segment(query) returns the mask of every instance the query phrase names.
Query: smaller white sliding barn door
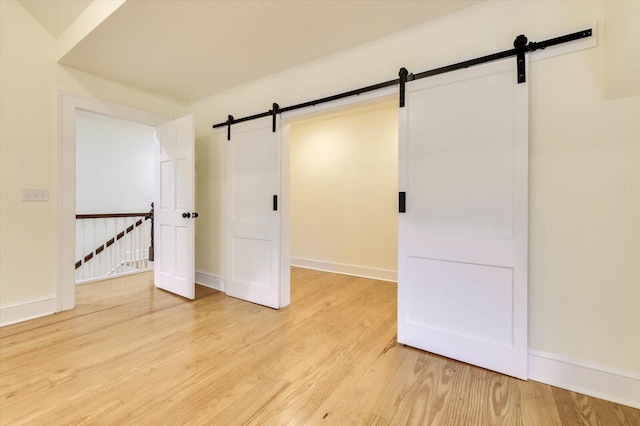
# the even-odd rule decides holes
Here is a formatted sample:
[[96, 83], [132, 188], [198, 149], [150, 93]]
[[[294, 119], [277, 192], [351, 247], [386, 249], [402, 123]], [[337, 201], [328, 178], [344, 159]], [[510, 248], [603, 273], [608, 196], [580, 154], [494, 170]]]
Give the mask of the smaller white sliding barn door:
[[154, 282], [157, 287], [190, 299], [195, 298], [195, 208], [194, 191], [195, 179], [194, 126], [193, 117], [189, 115], [163, 124], [156, 127], [156, 142], [154, 147], [155, 167], [154, 240], [155, 253]]
[[277, 198], [280, 190], [280, 163], [279, 132], [272, 132], [272, 119], [268, 117], [231, 126], [231, 140], [227, 142], [227, 194], [226, 289], [227, 295], [277, 309], [281, 307], [280, 302], [280, 211]]
[[399, 213], [398, 342], [523, 379], [527, 379], [527, 253], [528, 145], [528, 84], [517, 84], [514, 58], [407, 83], [406, 106], [400, 109], [399, 191], [406, 192], [406, 213]]

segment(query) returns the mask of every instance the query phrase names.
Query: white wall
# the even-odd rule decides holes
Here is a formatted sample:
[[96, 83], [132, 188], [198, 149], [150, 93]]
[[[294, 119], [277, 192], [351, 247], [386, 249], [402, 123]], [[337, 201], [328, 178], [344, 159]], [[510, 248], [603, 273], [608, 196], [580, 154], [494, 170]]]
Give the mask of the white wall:
[[267, 110], [274, 101], [285, 106], [395, 78], [401, 65], [417, 72], [509, 48], [517, 35], [523, 33], [535, 41], [583, 29], [597, 22], [599, 26], [598, 47], [532, 63], [529, 71], [530, 97], [530, 174], [529, 345], [532, 349], [566, 358], [636, 373], [640, 372], [640, 167], [640, 97], [628, 96], [612, 100], [605, 99], [604, 65], [608, 28], [617, 26], [616, 20], [605, 21], [605, 2], [489, 1], [391, 36], [243, 86], [192, 104], [196, 120], [198, 160], [208, 171], [206, 176], [198, 174], [198, 205], [206, 199], [207, 213], [201, 216], [199, 237], [208, 241], [207, 247], [199, 246], [197, 269], [224, 276], [223, 205], [225, 139], [217, 140], [211, 129], [213, 123], [225, 121], [227, 113], [239, 117]]
[[76, 117], [76, 210], [77, 214], [128, 212], [145, 212], [150, 210], [150, 202], [145, 201], [153, 197], [153, 155], [154, 131], [152, 127], [87, 112], [79, 112]]
[[397, 279], [397, 230], [398, 128], [397, 102], [393, 101], [294, 123], [290, 131], [290, 203], [291, 255], [293, 264], [384, 279]]
[[606, 1], [605, 6], [605, 21], [611, 23], [605, 29], [606, 44], [605, 55], [605, 99], [625, 98], [631, 95], [640, 96], [640, 48], [640, 1], [635, 1]]
[[[34, 306], [35, 311], [42, 312], [40, 302], [46, 300], [46, 307], [55, 306], [53, 301], [56, 272], [55, 230], [56, 224], [56, 178], [58, 159], [57, 106], [58, 90], [62, 89], [83, 95], [122, 104], [167, 116], [179, 117], [188, 111], [185, 105], [150, 93], [135, 89], [56, 64], [58, 42], [15, 0], [1, 0], [0, 5], [0, 165], [0, 312], [3, 318], [8, 309], [15, 313], [26, 306]], [[49, 188], [49, 202], [22, 202], [22, 188]]]

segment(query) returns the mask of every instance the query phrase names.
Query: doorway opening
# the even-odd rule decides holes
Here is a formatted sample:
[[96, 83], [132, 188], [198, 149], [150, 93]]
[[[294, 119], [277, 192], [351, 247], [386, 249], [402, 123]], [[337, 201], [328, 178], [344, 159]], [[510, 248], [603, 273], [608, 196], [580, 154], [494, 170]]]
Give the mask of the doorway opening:
[[153, 199], [154, 185], [153, 152], [155, 129], [149, 126], [122, 119], [80, 110], [76, 112], [76, 199], [75, 284], [85, 284], [129, 274], [153, 271]]
[[58, 130], [59, 134], [58, 155], [58, 171], [56, 193], [56, 239], [57, 251], [56, 298], [57, 312], [72, 309], [76, 306], [76, 249], [76, 167], [76, 122], [79, 114], [92, 113], [115, 119], [123, 120], [141, 125], [155, 127], [170, 120], [171, 118], [120, 105], [82, 96], [61, 90], [58, 94]]
[[353, 106], [345, 110], [331, 110], [321, 115], [295, 121], [290, 125], [289, 138], [290, 177], [289, 181], [291, 266], [389, 281], [397, 281], [397, 256], [398, 126], [397, 99], [382, 99], [369, 104]]

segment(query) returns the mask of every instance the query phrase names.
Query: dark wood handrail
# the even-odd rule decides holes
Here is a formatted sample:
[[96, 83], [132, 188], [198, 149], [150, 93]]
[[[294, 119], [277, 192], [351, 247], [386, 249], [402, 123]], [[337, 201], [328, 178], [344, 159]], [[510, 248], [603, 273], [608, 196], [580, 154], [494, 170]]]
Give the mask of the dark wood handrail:
[[115, 213], [93, 214], [76, 214], [76, 219], [85, 219], [106, 218], [112, 218], [135, 217], [145, 217], [149, 216], [150, 212], [143, 212], [139, 213]]

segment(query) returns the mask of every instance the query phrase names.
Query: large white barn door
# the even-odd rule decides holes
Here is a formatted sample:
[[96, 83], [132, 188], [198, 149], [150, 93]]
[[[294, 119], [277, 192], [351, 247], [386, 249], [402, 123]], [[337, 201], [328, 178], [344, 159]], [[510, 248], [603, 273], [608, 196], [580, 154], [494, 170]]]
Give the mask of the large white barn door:
[[155, 168], [154, 239], [155, 253], [154, 282], [157, 287], [190, 299], [195, 298], [195, 216], [194, 188], [195, 182], [194, 126], [193, 117], [189, 115], [163, 124], [156, 127], [156, 142], [154, 148]]
[[280, 302], [280, 211], [277, 198], [280, 189], [279, 132], [272, 132], [272, 118], [268, 117], [234, 125], [231, 129], [231, 140], [227, 142], [227, 218], [226, 289], [227, 295], [277, 309], [281, 307]]
[[528, 83], [517, 84], [515, 58], [406, 83], [406, 106], [400, 109], [399, 191], [406, 192], [406, 213], [399, 214], [398, 317], [398, 342], [523, 379], [527, 379], [527, 227], [528, 167]]

